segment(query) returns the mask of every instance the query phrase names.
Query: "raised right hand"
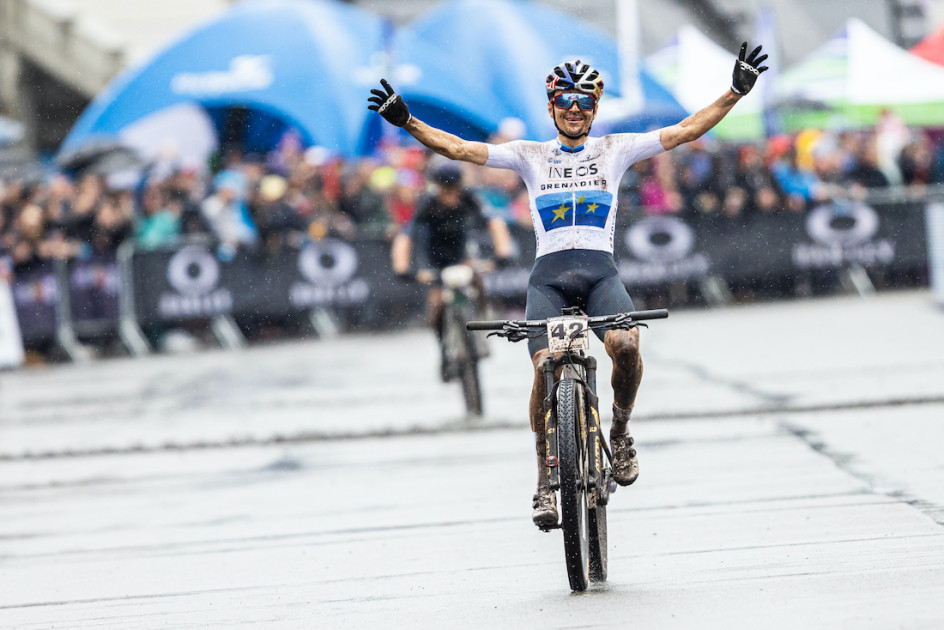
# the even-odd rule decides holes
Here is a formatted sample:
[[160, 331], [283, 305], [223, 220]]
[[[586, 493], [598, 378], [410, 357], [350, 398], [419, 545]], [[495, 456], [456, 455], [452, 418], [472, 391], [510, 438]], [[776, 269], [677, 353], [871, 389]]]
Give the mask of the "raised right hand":
[[372, 104], [368, 105], [368, 109], [378, 112], [386, 121], [398, 127], [403, 127], [410, 121], [412, 117], [407, 106], [400, 95], [396, 94], [393, 88], [385, 79], [381, 79], [381, 84], [385, 92], [378, 89], [371, 89], [373, 96], [367, 100]]
[[743, 42], [733, 72], [731, 89], [738, 95], [745, 95], [750, 92], [761, 73], [769, 69], [767, 66], [760, 66], [760, 64], [768, 58], [767, 54], [759, 55], [762, 49], [762, 45], [758, 45], [748, 56], [747, 53], [748, 42]]

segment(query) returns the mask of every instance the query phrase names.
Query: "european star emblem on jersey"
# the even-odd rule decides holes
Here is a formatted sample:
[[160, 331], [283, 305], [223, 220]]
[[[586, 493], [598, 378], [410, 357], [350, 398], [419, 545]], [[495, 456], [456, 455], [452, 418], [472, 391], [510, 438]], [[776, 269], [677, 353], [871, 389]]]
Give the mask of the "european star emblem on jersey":
[[566, 216], [567, 208], [566, 202], [563, 202], [560, 207], [554, 210], [554, 217], [551, 222], [555, 222], [559, 220], [564, 220]]
[[535, 203], [545, 231], [574, 226], [584, 226], [604, 229], [612, 206], [612, 194], [604, 191], [595, 190], [583, 192], [560, 192], [543, 195], [536, 198]]

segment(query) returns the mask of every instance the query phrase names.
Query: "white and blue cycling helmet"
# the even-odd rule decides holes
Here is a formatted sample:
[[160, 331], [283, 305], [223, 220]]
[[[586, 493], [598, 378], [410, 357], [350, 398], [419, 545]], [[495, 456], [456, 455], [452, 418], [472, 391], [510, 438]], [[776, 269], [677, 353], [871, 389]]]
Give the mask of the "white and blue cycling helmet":
[[562, 91], [576, 91], [591, 95], [597, 100], [602, 96], [604, 85], [601, 75], [595, 68], [578, 60], [564, 62], [554, 67], [547, 77], [546, 82], [546, 88], [548, 100], [553, 99], [556, 93]]

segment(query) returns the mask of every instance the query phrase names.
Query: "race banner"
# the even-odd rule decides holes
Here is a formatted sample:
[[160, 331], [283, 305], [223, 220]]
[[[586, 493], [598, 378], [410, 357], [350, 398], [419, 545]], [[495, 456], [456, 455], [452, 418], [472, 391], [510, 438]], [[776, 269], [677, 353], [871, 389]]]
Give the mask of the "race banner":
[[817, 205], [803, 217], [803, 232], [792, 242], [790, 262], [794, 270], [821, 269], [837, 269], [858, 264], [866, 269], [907, 270], [927, 264], [927, 244], [924, 211], [925, 203], [910, 202], [873, 206], [866, 203], [838, 200]]
[[[721, 216], [632, 216], [621, 219], [616, 228], [614, 252], [621, 279], [629, 291], [678, 283], [697, 283], [712, 275], [730, 281], [761, 279], [789, 279], [815, 271], [837, 271], [855, 265], [880, 273], [902, 272], [919, 274], [929, 264], [924, 213], [925, 200], [875, 204], [838, 200], [821, 203], [805, 213], [756, 214], [746, 218], [729, 218]], [[518, 258], [518, 265], [489, 274], [485, 277], [488, 294], [509, 302], [524, 303], [532, 260], [523, 255]], [[534, 252], [533, 233], [519, 229], [512, 234], [521, 252]]]
[[614, 248], [621, 280], [628, 288], [657, 285], [680, 281], [696, 281], [705, 278], [720, 263], [707, 246], [710, 241], [697, 233], [695, 225], [675, 216], [652, 216], [642, 218], [625, 227], [617, 229], [617, 238]]
[[53, 340], [56, 336], [58, 319], [57, 314], [60, 298], [59, 283], [53, 261], [46, 261], [15, 270], [12, 285], [13, 300], [22, 338], [26, 344]]
[[[59, 325], [73, 328], [79, 335], [107, 333], [117, 329], [122, 289], [132, 289], [136, 320], [142, 325], [209, 320], [219, 316], [276, 320], [325, 308], [348, 325], [381, 328], [416, 321], [424, 312], [427, 287], [398, 280], [391, 270], [389, 241], [362, 239], [351, 241], [329, 238], [277, 252], [241, 251], [234, 256], [207, 241], [193, 241], [162, 249], [134, 251], [129, 277], [123, 281], [113, 257], [71, 261], [63, 268], [49, 261], [18, 269], [9, 283], [22, 340], [27, 344], [55, 340]], [[784, 279], [855, 266], [880, 274], [904, 273], [919, 278], [928, 278], [928, 228], [935, 225], [932, 209], [940, 207], [923, 199], [877, 204], [837, 200], [817, 205], [805, 213], [782, 213], [735, 218], [716, 216], [626, 216], [617, 226], [614, 245], [620, 277], [630, 291], [661, 288], [676, 283], [696, 284], [713, 275], [729, 282]], [[498, 304], [523, 307], [535, 249], [533, 232], [522, 226], [511, 226], [515, 262], [484, 275], [488, 296]], [[64, 294], [69, 296], [69, 313], [61, 312]], [[482, 240], [480, 257], [488, 258], [488, 244]]]
[[68, 279], [70, 314], [72, 323], [78, 332], [86, 330], [102, 333], [117, 330], [119, 318], [119, 300], [121, 283], [114, 253], [86, 259], [69, 261], [66, 270]]
[[326, 239], [310, 243], [299, 249], [288, 249], [275, 254], [247, 251], [240, 252], [231, 258], [218, 256], [214, 247], [208, 244], [190, 244], [177, 249], [163, 249], [135, 252], [133, 259], [133, 276], [137, 317], [142, 324], [213, 319], [217, 316], [282, 317], [288, 314], [326, 308], [342, 313], [351, 313], [387, 311], [415, 302], [422, 303], [422, 295], [415, 286], [405, 285], [395, 278], [389, 263], [389, 244], [385, 241], [363, 240], [349, 242], [336, 239]]
[[643, 217], [617, 228], [616, 255], [622, 280], [630, 288], [680, 282], [700, 281], [711, 274], [731, 280], [771, 277], [789, 278], [813, 270], [840, 270], [856, 264], [873, 271], [907, 271], [919, 269], [927, 265], [926, 231], [924, 221], [924, 202], [907, 202], [876, 205], [838, 200], [819, 204], [804, 214], [755, 215], [746, 219], [705, 216], [689, 218], [670, 216]]
[[[533, 230], [519, 225], [511, 225], [508, 230], [512, 238], [512, 265], [483, 274], [483, 281], [487, 296], [494, 302], [512, 306], [524, 306], [530, 272], [534, 261], [536, 246]], [[480, 249], [490, 251], [491, 243], [486, 241], [486, 237], [484, 233], [480, 238]]]

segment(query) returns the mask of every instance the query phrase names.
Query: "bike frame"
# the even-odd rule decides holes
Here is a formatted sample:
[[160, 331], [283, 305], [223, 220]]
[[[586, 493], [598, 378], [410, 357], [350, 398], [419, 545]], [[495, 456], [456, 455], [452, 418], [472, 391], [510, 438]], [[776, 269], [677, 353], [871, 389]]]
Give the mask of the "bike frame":
[[458, 379], [461, 383], [467, 411], [473, 417], [481, 416], [483, 410], [481, 389], [477, 363], [486, 353], [479, 347], [480, 341], [463, 325], [475, 312], [477, 301], [482, 298], [474, 270], [470, 265], [461, 264], [445, 268], [441, 273], [437, 283], [441, 291], [441, 303], [442, 333], [440, 341], [442, 352], [449, 362], [452, 373], [451, 379]]
[[[587, 425], [587, 437], [592, 437], [592, 443], [588, 445], [588, 487], [595, 488], [600, 481], [604, 462], [599, 461], [601, 451], [611, 459], [608, 447], [601, 431], [596, 390], [596, 379], [597, 363], [594, 357], [575, 352], [569, 352], [547, 358], [542, 365], [544, 373], [547, 394], [544, 400], [544, 411], [546, 424], [547, 462], [550, 488], [557, 491], [560, 487], [558, 464], [559, 449], [557, 441], [556, 392], [564, 377], [566, 367], [574, 367], [574, 380], [582, 387], [585, 398]], [[556, 378], [559, 370], [562, 378]]]

